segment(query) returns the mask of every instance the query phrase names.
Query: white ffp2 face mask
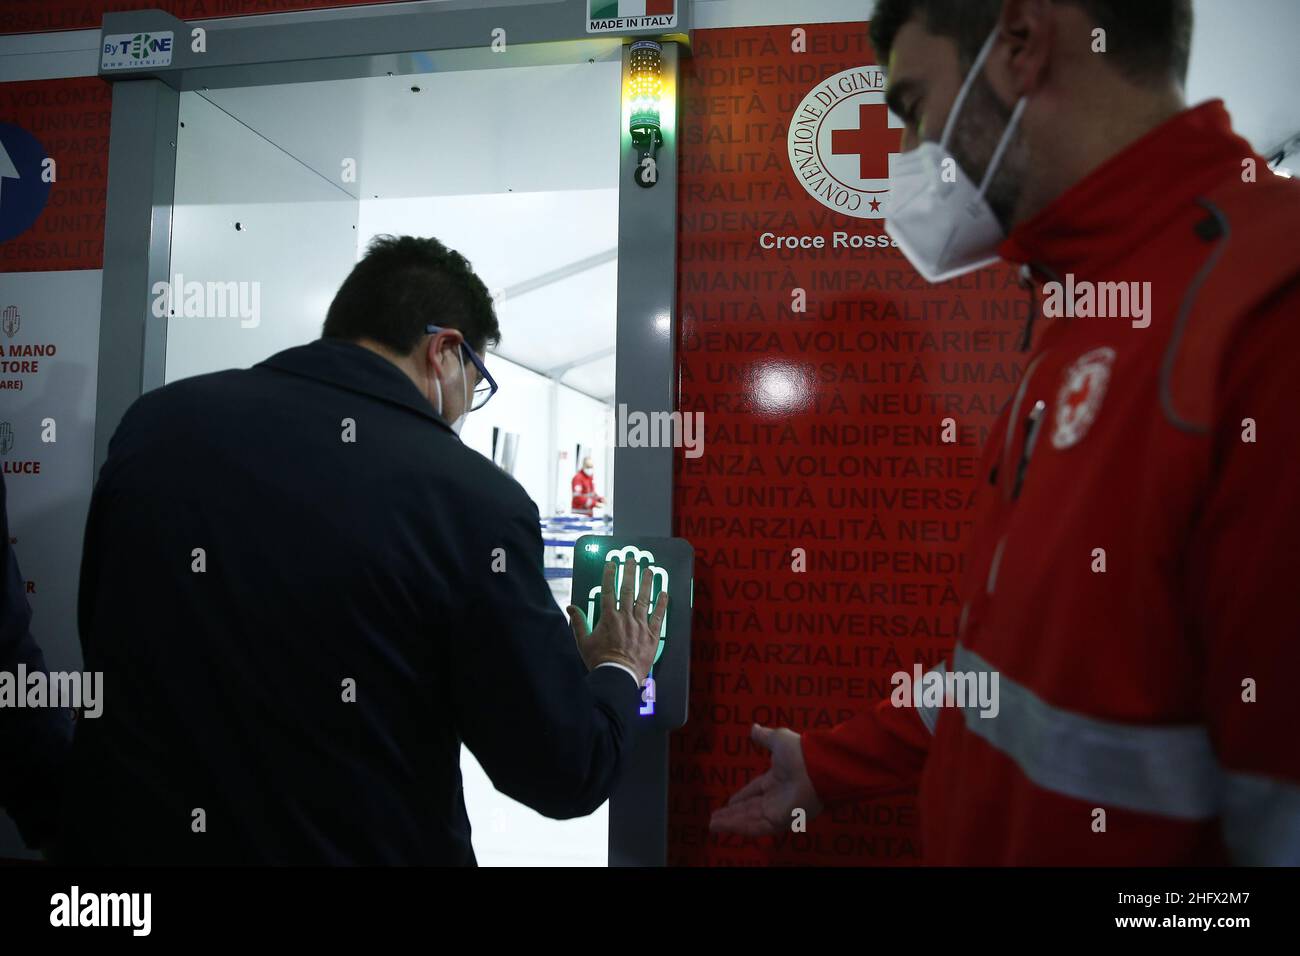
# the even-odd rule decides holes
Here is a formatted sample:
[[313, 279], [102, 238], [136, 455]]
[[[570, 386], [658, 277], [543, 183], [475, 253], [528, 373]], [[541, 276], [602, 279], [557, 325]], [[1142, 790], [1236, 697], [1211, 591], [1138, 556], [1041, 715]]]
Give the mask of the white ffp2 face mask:
[[1021, 98], [991, 159], [981, 185], [977, 188], [947, 148], [960, 111], [997, 38], [995, 30], [980, 51], [954, 102], [940, 142], [926, 141], [911, 151], [891, 157], [890, 179], [891, 199], [886, 229], [909, 261], [926, 280], [934, 285], [976, 270], [997, 261], [997, 249], [1006, 236], [985, 196], [1022, 117], [1028, 98]]
[[[458, 347], [457, 353], [460, 364], [464, 399], [463, 412], [455, 422], [450, 423], [453, 432], [459, 436], [469, 413], [469, 402], [467, 384], [464, 365], [463, 351]], [[436, 382], [438, 398], [436, 410], [440, 417], [443, 413], [443, 405], [441, 381]]]

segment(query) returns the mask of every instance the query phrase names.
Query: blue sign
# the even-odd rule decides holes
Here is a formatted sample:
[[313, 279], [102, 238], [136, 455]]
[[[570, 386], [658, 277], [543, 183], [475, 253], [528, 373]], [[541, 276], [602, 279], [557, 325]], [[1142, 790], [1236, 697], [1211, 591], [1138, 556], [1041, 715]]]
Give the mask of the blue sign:
[[51, 184], [43, 179], [43, 164], [47, 156], [45, 149], [33, 135], [21, 127], [0, 121], [0, 242], [14, 238], [30, 228], [42, 212], [48, 200]]

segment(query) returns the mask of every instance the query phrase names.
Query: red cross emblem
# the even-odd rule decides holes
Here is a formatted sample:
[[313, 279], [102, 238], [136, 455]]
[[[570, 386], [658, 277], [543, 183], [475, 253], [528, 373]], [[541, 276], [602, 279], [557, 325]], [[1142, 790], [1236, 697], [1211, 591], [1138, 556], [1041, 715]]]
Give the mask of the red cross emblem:
[[903, 130], [890, 128], [889, 123], [888, 109], [884, 104], [859, 104], [859, 128], [833, 130], [832, 135], [831, 151], [833, 155], [857, 155], [859, 159], [859, 177], [865, 181], [889, 178], [889, 155], [900, 153]]
[[1058, 396], [1052, 445], [1060, 451], [1070, 447], [1081, 441], [1095, 420], [1106, 392], [1115, 355], [1111, 348], [1099, 348], [1086, 353], [1065, 370]]
[[1092, 390], [1092, 381], [1091, 377], [1086, 377], [1066, 396], [1066, 406], [1071, 417], [1078, 417], [1080, 408], [1085, 404]]

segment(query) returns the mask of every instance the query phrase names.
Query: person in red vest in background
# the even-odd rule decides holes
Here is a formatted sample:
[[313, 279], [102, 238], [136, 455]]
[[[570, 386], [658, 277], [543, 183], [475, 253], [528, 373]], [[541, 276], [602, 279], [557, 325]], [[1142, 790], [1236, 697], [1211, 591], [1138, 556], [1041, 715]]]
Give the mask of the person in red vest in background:
[[593, 459], [588, 455], [583, 460], [581, 469], [574, 476], [571, 483], [572, 497], [571, 509], [574, 513], [592, 516], [594, 512], [595, 507], [604, 503], [605, 499], [595, 493], [594, 472]]
[[1233, 127], [1221, 100], [1188, 109], [1183, 94], [1193, 25], [1190, 0], [878, 0], [870, 37], [888, 76], [887, 103], [904, 124], [903, 153], [892, 157], [886, 228], [924, 279], [941, 283], [1000, 259], [1015, 264], [1042, 320], [1025, 329], [1026, 364], [982, 451], [954, 648], [928, 673], [893, 675], [895, 692], [847, 723], [803, 732], [754, 725], [751, 738], [772, 753], [772, 765], [713, 814], [712, 829], [751, 835], [788, 833], [795, 810], [916, 791], [924, 861], [971, 865], [1300, 865], [1300, 693], [1300, 624], [1295, 597], [1300, 576], [1300, 242], [1300, 183], [1275, 174]]

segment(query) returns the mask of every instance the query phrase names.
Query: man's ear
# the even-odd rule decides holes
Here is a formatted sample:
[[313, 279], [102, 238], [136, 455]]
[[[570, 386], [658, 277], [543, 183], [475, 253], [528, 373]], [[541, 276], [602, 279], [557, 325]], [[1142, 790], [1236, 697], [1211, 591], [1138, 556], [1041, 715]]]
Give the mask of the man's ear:
[[424, 355], [425, 361], [433, 366], [433, 373], [441, 382], [445, 376], [443, 364], [448, 355], [455, 360], [455, 353], [460, 347], [461, 340], [457, 334], [446, 329], [433, 335], [426, 346]]
[[426, 375], [441, 380], [441, 372], [438, 366], [437, 354], [438, 348], [438, 338], [436, 335], [428, 338], [419, 354], [421, 369]]
[[990, 56], [987, 72], [991, 86], [1005, 102], [1012, 103], [1033, 93], [1043, 84], [1053, 49], [1056, 8], [1052, 0], [1004, 0], [998, 24], [999, 43]]

